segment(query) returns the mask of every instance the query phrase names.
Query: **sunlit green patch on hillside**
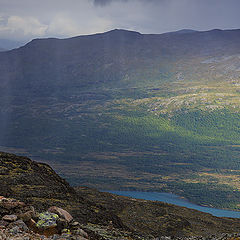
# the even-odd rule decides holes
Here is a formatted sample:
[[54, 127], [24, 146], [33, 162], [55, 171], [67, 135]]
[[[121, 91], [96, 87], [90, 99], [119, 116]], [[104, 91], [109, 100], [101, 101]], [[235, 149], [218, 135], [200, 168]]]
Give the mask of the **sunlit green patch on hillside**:
[[[239, 208], [240, 189], [238, 181], [240, 166], [240, 96], [239, 53], [221, 53], [217, 51], [212, 57], [210, 48], [206, 56], [198, 47], [192, 54], [184, 54], [192, 50], [186, 43], [186, 52], [164, 54], [153, 51], [144, 53], [145, 47], [139, 50], [140, 56], [114, 63], [118, 59], [115, 55], [105, 64], [101, 55], [97, 58], [93, 57], [82, 61], [87, 66], [77, 63], [72, 65], [76, 72], [68, 68], [71, 78], [63, 73], [67, 80], [62, 82], [58, 79], [58, 75], [51, 75], [53, 70], [49, 70], [50, 75], [43, 75], [44, 69], [40, 68], [37, 74], [33, 69], [34, 76], [24, 76], [24, 84], [20, 81], [13, 85], [12, 96], [0, 94], [0, 115], [2, 120], [0, 143], [8, 150], [30, 156], [34, 159], [47, 162], [74, 185], [85, 185], [105, 189], [115, 189], [174, 192], [194, 202], [218, 207]], [[27, 66], [30, 70], [34, 64], [30, 61]], [[66, 62], [62, 64], [63, 69], [67, 66]], [[35, 87], [31, 89], [29, 83]]]
[[[233, 180], [238, 178], [240, 167], [239, 153], [240, 149], [240, 126], [239, 95], [238, 88], [228, 82], [223, 85], [210, 84], [205, 87], [196, 83], [186, 84], [175, 83], [171, 86], [165, 83], [161, 88], [140, 89], [96, 91], [93, 99], [81, 103], [64, 101], [60, 103], [54, 103], [50, 108], [43, 105], [34, 106], [28, 114], [19, 118], [11, 119], [8, 124], [12, 132], [5, 133], [8, 145], [17, 149], [21, 147], [25, 149], [38, 159], [49, 162], [57, 171], [74, 185], [84, 185], [106, 189], [115, 189], [174, 192], [197, 203], [229, 208], [239, 208], [240, 191], [239, 184]], [[17, 112], [25, 111], [19, 108]], [[13, 132], [17, 137], [13, 139]], [[172, 91], [168, 94], [170, 87]]]

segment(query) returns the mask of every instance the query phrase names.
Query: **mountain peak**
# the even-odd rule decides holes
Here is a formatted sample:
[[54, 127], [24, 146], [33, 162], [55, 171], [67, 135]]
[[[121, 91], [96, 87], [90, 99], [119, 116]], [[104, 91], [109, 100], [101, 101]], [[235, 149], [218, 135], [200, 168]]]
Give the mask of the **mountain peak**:
[[138, 32], [129, 30], [121, 29], [115, 29], [108, 31], [102, 34], [105, 35], [114, 36], [121, 37], [119, 36], [130, 37], [140, 37], [142, 34]]
[[175, 32], [176, 33], [182, 34], [191, 33], [198, 32], [198, 31], [191, 29], [182, 29]]
[[136, 31], [129, 30], [123, 29], [116, 29], [118, 28], [111, 30], [104, 33], [124, 33], [135, 34], [139, 34], [137, 35], [141, 34], [140, 35], [142, 34]]

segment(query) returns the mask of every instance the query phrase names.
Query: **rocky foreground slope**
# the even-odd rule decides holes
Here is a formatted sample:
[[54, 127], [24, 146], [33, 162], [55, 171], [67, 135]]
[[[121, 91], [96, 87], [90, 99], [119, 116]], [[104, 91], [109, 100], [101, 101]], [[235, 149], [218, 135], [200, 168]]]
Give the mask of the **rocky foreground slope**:
[[[53, 171], [51, 167], [45, 164], [35, 162], [25, 157], [20, 157], [12, 154], [4, 153], [0, 153], [0, 195], [2, 195], [0, 202], [0, 239], [85, 239], [160, 239], [164, 236], [193, 239], [197, 236], [201, 236], [218, 239], [224, 239], [237, 238], [240, 231], [240, 219], [220, 218], [214, 217], [209, 214], [203, 213], [193, 210], [164, 203], [133, 199], [114, 195], [83, 187], [73, 188]], [[39, 231], [39, 223], [50, 216], [55, 223], [55, 231], [51, 232]], [[53, 207], [69, 213], [74, 219], [64, 220], [61, 214], [52, 211]], [[213, 234], [220, 237], [208, 237]]]
[[3, 216], [0, 222], [0, 239], [40, 239], [66, 239], [85, 240], [89, 239], [88, 235], [85, 231], [80, 228], [80, 224], [78, 222], [74, 221], [72, 217], [68, 212], [63, 209], [53, 206], [46, 211], [41, 213], [36, 212], [34, 207], [23, 202], [19, 201], [15, 199], [7, 198], [0, 196], [0, 212]]

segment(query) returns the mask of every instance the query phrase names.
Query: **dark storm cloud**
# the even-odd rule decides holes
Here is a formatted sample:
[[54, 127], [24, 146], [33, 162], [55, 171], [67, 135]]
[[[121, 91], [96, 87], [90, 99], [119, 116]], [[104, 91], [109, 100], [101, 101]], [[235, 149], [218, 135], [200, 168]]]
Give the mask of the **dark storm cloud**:
[[106, 6], [108, 4], [112, 2], [112, 0], [94, 0], [94, 5], [99, 6]]
[[[131, 0], [93, 0], [95, 6], [101, 6], [103, 7], [107, 5], [112, 3], [113, 2], [126, 2]], [[152, 2], [159, 2], [168, 1], [166, 0], [137, 0], [139, 1], [147, 3]], [[167, 0], [169, 1], [171, 0]]]
[[44, 0], [40, 1], [36, 0], [0, 0], [0, 38], [8, 38], [18, 40], [25, 39], [29, 40], [38, 37], [68, 37], [77, 35], [88, 34], [110, 30], [116, 28], [121, 28], [135, 30], [144, 33], [162, 33], [186, 28], [198, 30], [207, 30], [215, 28], [225, 29], [240, 28], [240, 19], [239, 14], [240, 4], [240, 0], [50, 0]]
[[146, 33], [159, 33], [178, 30], [180, 29], [187, 28], [199, 30], [207, 30], [215, 28], [229, 29], [230, 28], [240, 28], [240, 19], [239, 14], [240, 4], [240, 0], [127, 0], [112, 0], [102, 5], [100, 12], [110, 19], [114, 26], [121, 28], [125, 28], [135, 30]]

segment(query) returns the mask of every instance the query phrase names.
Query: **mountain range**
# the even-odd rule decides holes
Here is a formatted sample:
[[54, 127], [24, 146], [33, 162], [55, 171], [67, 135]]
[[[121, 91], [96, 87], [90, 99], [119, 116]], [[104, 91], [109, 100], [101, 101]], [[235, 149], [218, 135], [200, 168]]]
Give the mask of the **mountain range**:
[[106, 189], [115, 189], [174, 192], [196, 203], [227, 208], [239, 208], [240, 184], [238, 179], [240, 172], [239, 158], [240, 134], [239, 94], [240, 90], [240, 30], [185, 31], [161, 34], [143, 34], [136, 32], [117, 29], [105, 33], [76, 37], [68, 39], [36, 39], [17, 49], [0, 53], [0, 110], [1, 130], [0, 144], [2, 149], [17, 153], [23, 153], [48, 163], [62, 176], [74, 185], [83, 185]]

